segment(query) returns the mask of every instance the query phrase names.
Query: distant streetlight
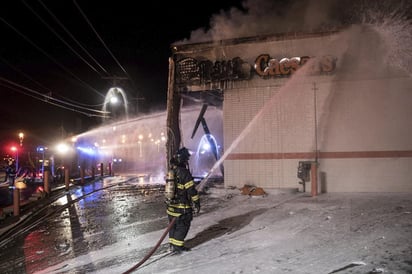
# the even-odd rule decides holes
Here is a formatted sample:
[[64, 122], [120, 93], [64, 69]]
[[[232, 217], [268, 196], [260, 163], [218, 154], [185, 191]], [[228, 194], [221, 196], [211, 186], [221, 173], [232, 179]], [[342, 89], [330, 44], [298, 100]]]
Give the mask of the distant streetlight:
[[56, 145], [55, 149], [57, 153], [61, 156], [61, 162], [63, 169], [65, 165], [65, 159], [68, 155], [70, 151], [71, 147], [66, 143], [60, 143]]
[[[128, 100], [126, 94], [122, 88], [118, 87], [113, 87], [108, 90], [108, 91], [105, 97], [105, 99], [103, 105], [102, 111], [107, 112], [107, 106], [108, 104], [113, 105], [117, 105], [121, 103], [123, 104], [125, 113], [126, 120], [128, 120]], [[107, 118], [109, 117], [105, 117], [103, 118]]]
[[23, 145], [24, 133], [22, 132], [21, 131], [18, 135], [20, 142], [20, 146], [22, 146]]
[[69, 144], [65, 143], [60, 143], [56, 145], [55, 149], [58, 154], [60, 154], [61, 158], [60, 157], [61, 163], [61, 165], [60, 172], [64, 171], [64, 174], [61, 174], [62, 177], [60, 178], [64, 178], [66, 190], [68, 190], [69, 184], [68, 180], [69, 178], [69, 170], [67, 166], [66, 168], [67, 159], [68, 155], [71, 151], [71, 147]]
[[69, 151], [69, 146], [65, 143], [61, 143], [57, 145], [56, 148], [57, 152], [64, 155]]
[[110, 103], [113, 104], [117, 104], [119, 101], [118, 97], [115, 95], [113, 95], [110, 99]]
[[157, 150], [159, 153], [160, 149], [160, 140], [159, 139], [155, 141], [155, 143], [157, 146]]

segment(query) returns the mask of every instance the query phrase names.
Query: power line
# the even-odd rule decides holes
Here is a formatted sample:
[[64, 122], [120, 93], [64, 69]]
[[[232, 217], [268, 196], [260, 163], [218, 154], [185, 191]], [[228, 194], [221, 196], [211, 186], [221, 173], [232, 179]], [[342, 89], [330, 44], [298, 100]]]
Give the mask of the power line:
[[72, 47], [51, 27], [50, 26], [47, 22], [45, 22], [41, 16], [37, 13], [23, 0], [23, 4], [42, 22], [55, 36], [59, 38], [61, 42], [65, 44], [74, 54], [78, 57], [87, 65], [93, 70], [97, 73], [98, 73], [101, 78], [103, 76], [98, 72], [96, 68], [95, 68], [86, 60]]
[[[28, 96], [55, 106], [65, 109], [80, 113], [89, 117], [107, 117], [105, 114], [111, 113], [110, 112], [91, 109], [66, 102], [45, 94], [43, 94], [34, 90], [24, 86], [2, 77], [0, 77], [0, 85], [14, 90], [15, 91]], [[80, 109], [87, 110], [91, 112], [97, 113], [98, 114], [89, 113], [79, 110]], [[5, 84], [1, 82], [7, 83]], [[40, 98], [36, 96], [42, 97]]]
[[[63, 108], [72, 110], [74, 109], [59, 105], [59, 103], [71, 106], [71, 107], [90, 110], [91, 109], [83, 107], [85, 105], [61, 96], [67, 101], [60, 100], [50, 96], [49, 97], [18, 84], [10, 82], [9, 83], [22, 89], [29, 90], [32, 94], [18, 90], [14, 87], [6, 86], [18, 92], [32, 97], [47, 103], [62, 107]], [[66, 72], [91, 89], [99, 95], [105, 97], [100, 92], [89, 86], [50, 55], [34, 43], [33, 41], [0, 16], [0, 20], [13, 30], [38, 50], [41, 52], [54, 62]], [[98, 70], [85, 59], [58, 34], [32, 7], [23, 0], [23, 4], [58, 38], [78, 57], [84, 62], [93, 70], [100, 75], [103, 80], [108, 77], [102, 77]], [[133, 84], [134, 84], [130, 76], [111, 51], [92, 25], [85, 14], [74, 0], [74, 3], [84, 18], [111, 56], [127, 76], [129, 78], [122, 78], [131, 80]], [[104, 72], [108, 74], [107, 72], [91, 55], [79, 42], [44, 4], [41, 0], [38, 0], [43, 7], [53, 18], [70, 36], [83, 50]], [[20, 72], [26, 77], [51, 93], [51, 91], [24, 73]], [[80, 113], [90, 116], [91, 115], [80, 110]], [[4, 78], [1, 79], [7, 82], [8, 80]], [[95, 105], [96, 106], [100, 106], [103, 104]], [[36, 97], [41, 95], [41, 98]], [[120, 79], [121, 77], [116, 77]]]
[[[41, 0], [39, 0], [39, 2], [44, 8], [52, 17], [59, 25], [73, 40], [88, 56], [91, 59], [95, 62], [95, 64], [99, 66], [102, 71], [104, 71], [106, 75], [110, 75], [109, 74], [105, 68], [91, 55], [73, 35], [58, 19], [47, 7]], [[99, 74], [100, 76], [102, 75], [100, 74]]]
[[93, 105], [89, 104], [85, 104], [71, 99], [61, 95], [62, 94], [56, 94], [59, 96], [63, 99], [74, 104], [88, 108], [93, 107], [101, 107], [105, 104], [104, 103], [96, 104]]
[[5, 24], [12, 29], [22, 37], [33, 46], [38, 50], [41, 52], [50, 59], [62, 69], [76, 79], [81, 82], [84, 86], [88, 88], [100, 96], [104, 98], [105, 97], [101, 93], [90, 86], [74, 74], [71, 72], [64, 66], [46, 52], [38, 46], [26, 36], [13, 26], [1, 17], [0, 16], [0, 20]]
[[[50, 93], [52, 93], [52, 91], [39, 82], [34, 79], [27, 74], [17, 68], [2, 57], [0, 55], [0, 60], [4, 63], [9, 66], [14, 70], [37, 85], [41, 88], [44, 89]], [[80, 103], [82, 102], [75, 101], [63, 96], [62, 95], [55, 92], [53, 93], [56, 94], [65, 100], [78, 105], [85, 107], [94, 107], [103, 106], [104, 103], [92, 105], [88, 104]]]
[[73, 0], [73, 2], [78, 9], [81, 14], [100, 41], [108, 52], [125, 74], [127, 76], [130, 78], [127, 72], [126, 71], [117, 59], [113, 54], [106, 44], [97, 32], [85, 14], [75, 0]]
[[106, 44], [97, 32], [93, 26], [90, 21], [77, 3], [76, 0], [73, 0], [73, 2], [78, 9], [81, 14], [89, 25], [100, 41], [115, 61], [125, 74], [132, 83], [135, 88], [135, 84], [133, 80], [128, 73], [120, 63], [111, 51], [107, 46]]

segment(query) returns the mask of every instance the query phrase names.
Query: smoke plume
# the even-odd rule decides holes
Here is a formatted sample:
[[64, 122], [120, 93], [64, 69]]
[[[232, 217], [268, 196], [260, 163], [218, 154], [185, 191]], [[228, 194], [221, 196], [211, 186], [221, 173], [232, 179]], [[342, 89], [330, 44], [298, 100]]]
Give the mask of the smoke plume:
[[[242, 9], [232, 8], [226, 11], [222, 10], [217, 14], [212, 15], [210, 22], [208, 27], [195, 30], [191, 32], [190, 38], [178, 42], [175, 44], [186, 43], [197, 43], [244, 37], [249, 37], [281, 33], [300, 32], [329, 31], [353, 24], [366, 23], [375, 23], [389, 17], [396, 17], [411, 20], [412, 2], [401, 0], [284, 0], [280, 1], [274, 0], [245, 0], [242, 5]], [[379, 17], [373, 16], [379, 13]]]

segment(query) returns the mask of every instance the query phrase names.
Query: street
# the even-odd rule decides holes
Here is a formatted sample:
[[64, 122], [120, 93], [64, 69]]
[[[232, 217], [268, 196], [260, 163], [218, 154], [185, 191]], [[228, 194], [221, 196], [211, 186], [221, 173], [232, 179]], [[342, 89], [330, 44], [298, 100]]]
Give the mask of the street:
[[[167, 256], [167, 237], [162, 239], [168, 225], [166, 217], [162, 184], [148, 184], [135, 177], [109, 177], [82, 185], [74, 185], [68, 193], [62, 189], [44, 200], [52, 201], [51, 205], [35, 207], [29, 216], [21, 216], [21, 222], [11, 230], [0, 233], [0, 273], [31, 273], [35, 274], [68, 273], [93, 273], [97, 274], [116, 273], [188, 273], [306, 273], [382, 273], [403, 274], [412, 273], [411, 250], [412, 209], [411, 196], [407, 193], [326, 193], [313, 197], [309, 194], [290, 190], [268, 190], [267, 195], [255, 196], [245, 195], [237, 188], [225, 188], [221, 181], [209, 182], [206, 192], [201, 195], [202, 207], [200, 214], [195, 217], [185, 243], [192, 251], [177, 256]], [[151, 253], [161, 239], [161, 244], [155, 252]], [[154, 254], [145, 261], [148, 254]], [[141, 262], [145, 262], [136, 269]]]
[[[82, 186], [76, 185], [67, 192], [62, 192], [53, 203], [46, 207], [40, 208], [30, 221], [20, 226], [6, 236], [2, 235], [0, 251], [0, 273], [34, 273], [60, 263], [123, 240], [134, 239], [137, 234], [144, 234], [152, 231], [161, 230], [167, 226], [167, 221], [161, 186], [157, 184], [148, 185], [141, 182], [136, 178], [119, 179], [111, 178], [95, 181]], [[137, 258], [143, 258], [145, 254], [140, 254], [133, 253], [129, 258], [121, 257], [112, 257], [116, 262], [104, 262], [108, 265], [119, 263], [125, 260], [133, 261]], [[106, 266], [90, 264], [74, 271], [78, 274], [93, 271]]]

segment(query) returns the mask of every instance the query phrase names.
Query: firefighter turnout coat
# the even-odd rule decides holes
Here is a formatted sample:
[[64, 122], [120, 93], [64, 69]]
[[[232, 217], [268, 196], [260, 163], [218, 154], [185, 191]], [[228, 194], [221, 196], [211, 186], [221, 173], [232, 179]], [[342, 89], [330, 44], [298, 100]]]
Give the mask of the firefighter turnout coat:
[[175, 184], [175, 192], [174, 196], [169, 203], [167, 209], [167, 214], [174, 217], [179, 217], [180, 215], [190, 213], [192, 216], [192, 205], [199, 204], [199, 196], [197, 191], [195, 185], [193, 178], [189, 170], [184, 167], [179, 166], [174, 169], [176, 183]]

